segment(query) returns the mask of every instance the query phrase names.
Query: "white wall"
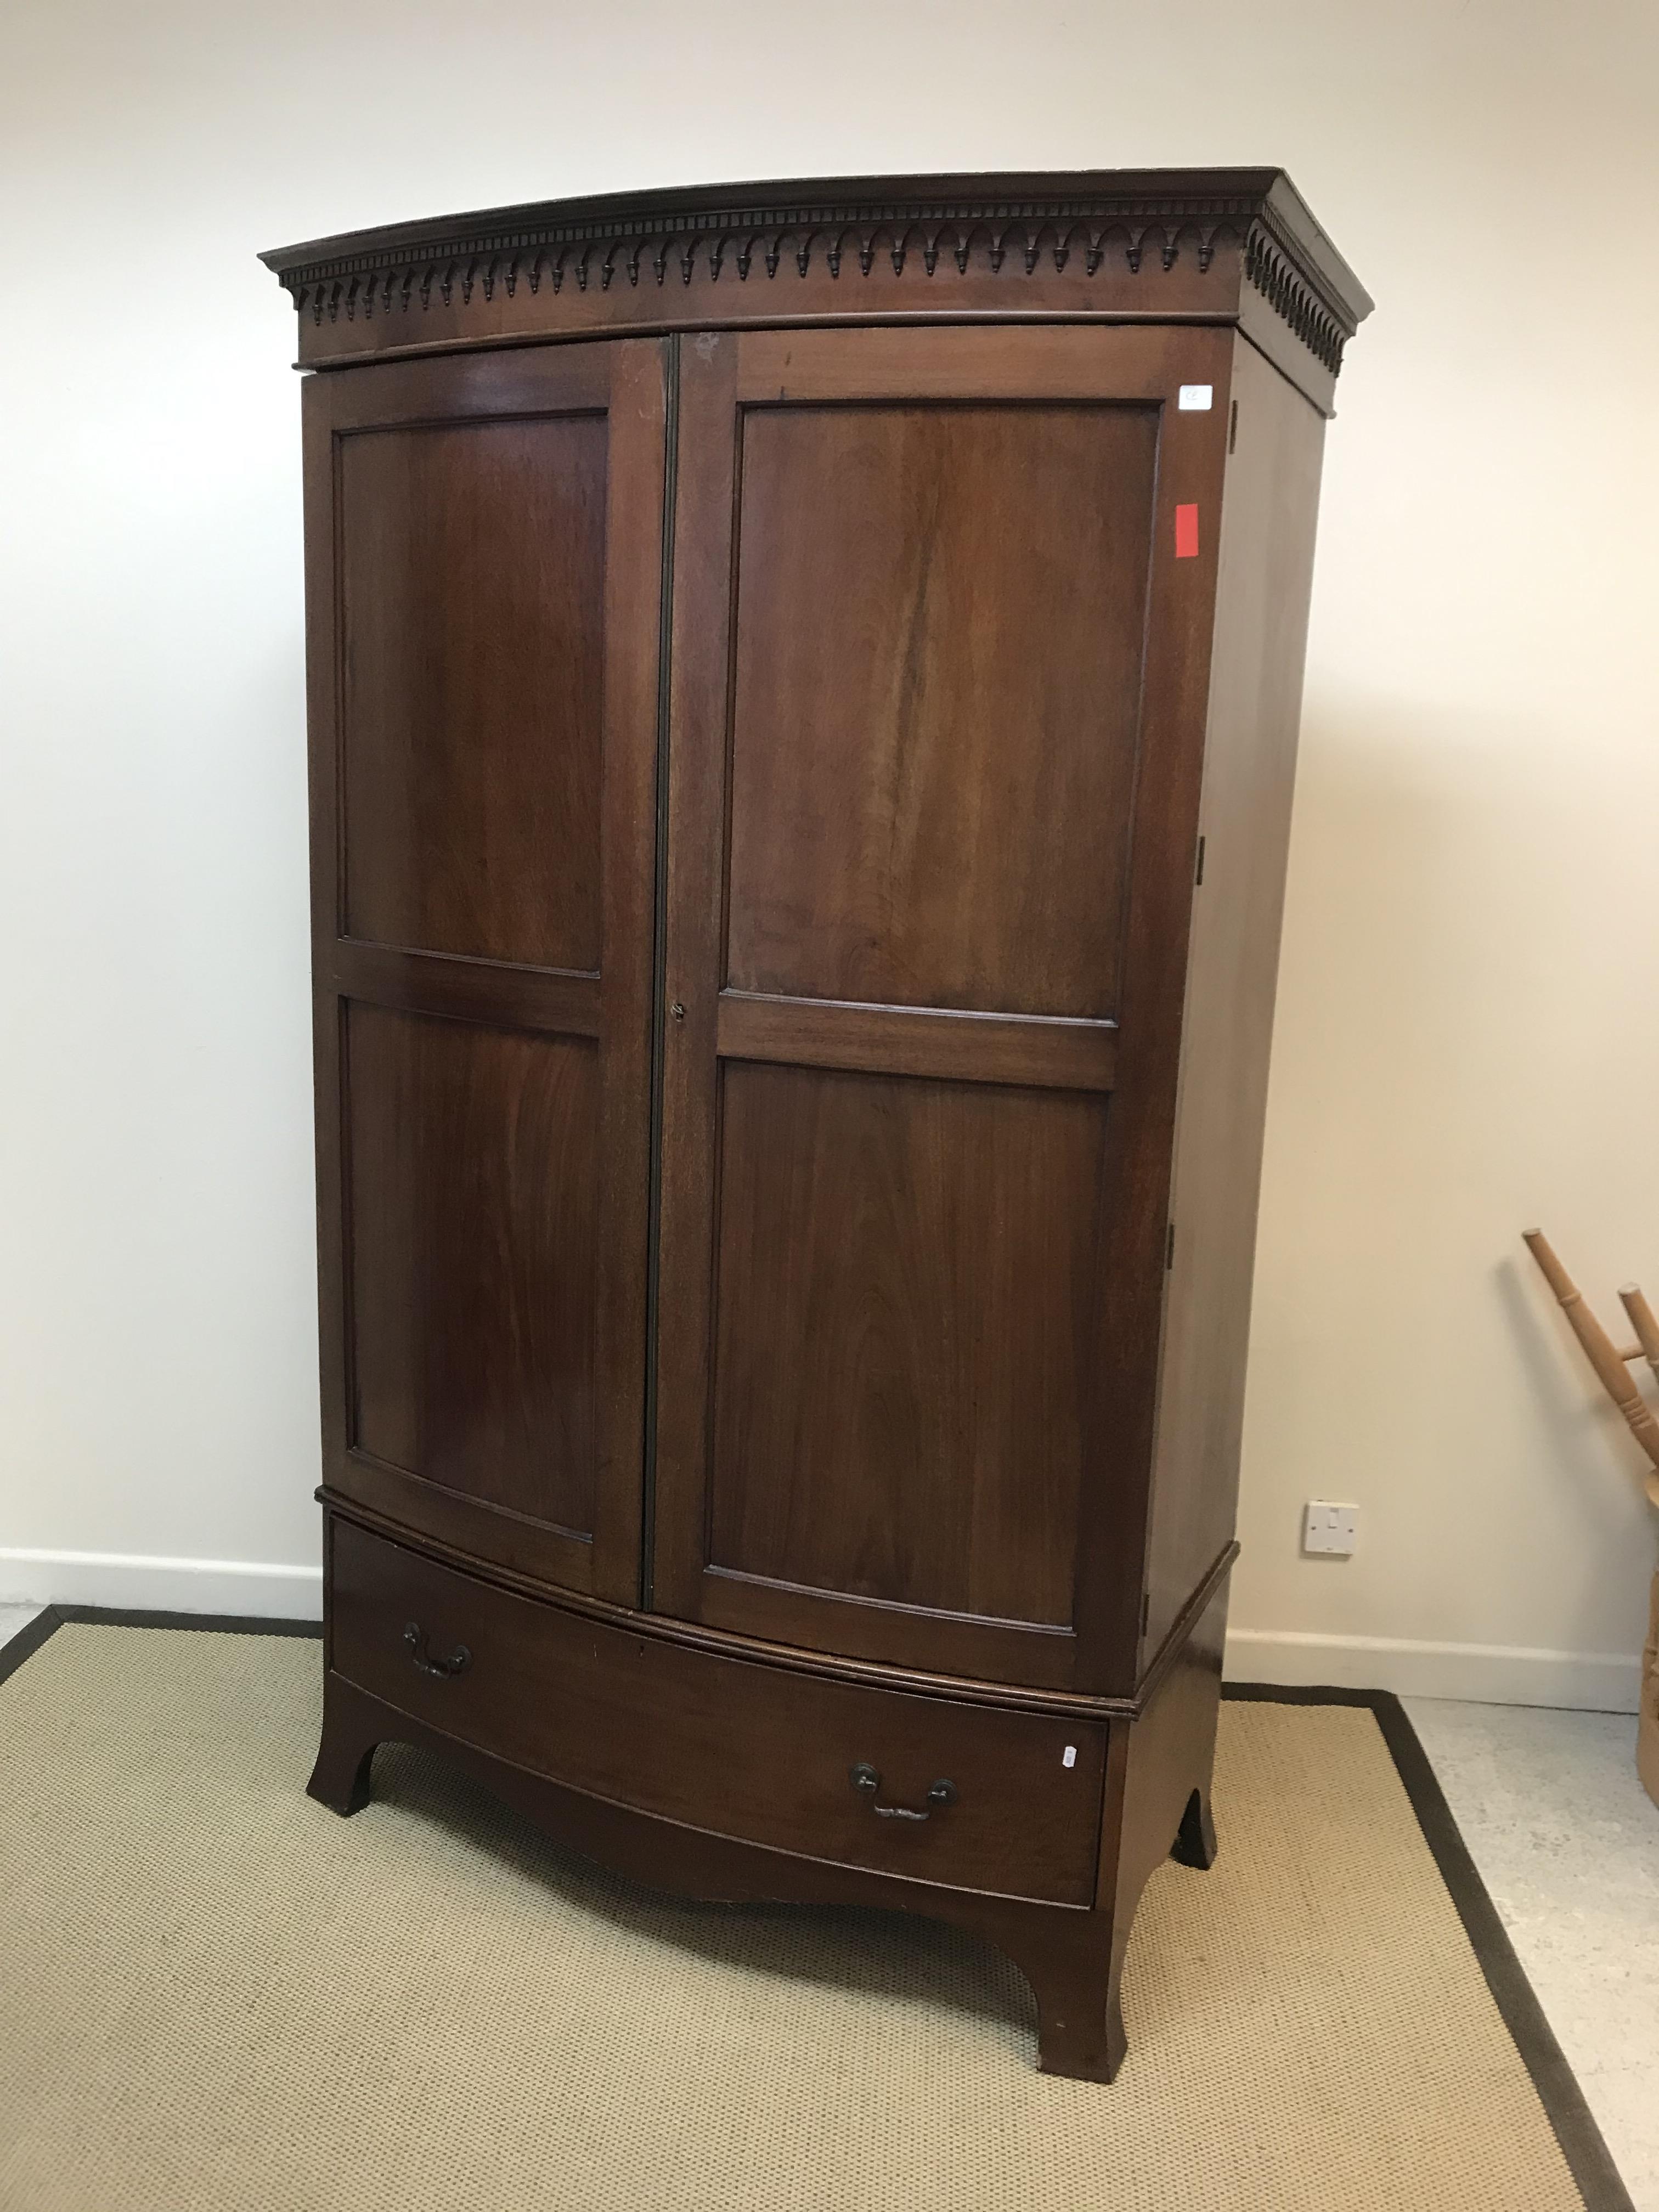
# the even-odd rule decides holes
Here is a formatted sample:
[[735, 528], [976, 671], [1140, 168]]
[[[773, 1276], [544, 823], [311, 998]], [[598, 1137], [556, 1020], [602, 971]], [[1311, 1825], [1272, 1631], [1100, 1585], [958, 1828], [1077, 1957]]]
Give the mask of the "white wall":
[[[0, 25], [8, 268], [0, 535], [0, 1592], [292, 1612], [314, 1604], [317, 1518], [306, 975], [298, 438], [292, 313], [254, 249], [359, 224], [555, 193], [745, 175], [901, 168], [1283, 161], [1380, 301], [1351, 353], [1330, 443], [1273, 1091], [1236, 1605], [1235, 1669], [1599, 1700], [1630, 1684], [1653, 1547], [1633, 1463], [1516, 1242], [1539, 1218], [1601, 1302], [1632, 1272], [1659, 1282], [1659, 1026], [1650, 1002], [1659, 725], [1651, 659], [1656, 314], [1645, 229], [1659, 186], [1651, 111], [1659, 18], [1647, 0], [1601, 5], [1111, 4], [679, 8], [302, 0], [237, 7], [13, 0]], [[1346, 1565], [1297, 1557], [1299, 1505], [1310, 1493], [1358, 1502], [1362, 1550]]]

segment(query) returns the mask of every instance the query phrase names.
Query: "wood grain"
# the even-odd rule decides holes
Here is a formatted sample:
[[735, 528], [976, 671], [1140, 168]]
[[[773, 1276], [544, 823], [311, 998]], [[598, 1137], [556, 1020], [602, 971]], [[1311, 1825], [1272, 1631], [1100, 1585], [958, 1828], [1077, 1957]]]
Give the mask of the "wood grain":
[[305, 393], [319, 1285], [325, 1477], [334, 1490], [441, 1534], [465, 1528], [481, 1558], [521, 1565], [558, 1584], [632, 1604], [640, 1597], [646, 1349], [659, 637], [666, 425], [665, 349], [642, 341], [492, 358], [387, 364], [313, 382]]
[[842, 322], [1030, 326], [1043, 318], [1075, 325], [1245, 323], [1287, 374], [1328, 414], [1343, 346], [1372, 303], [1282, 170], [1209, 168], [779, 179], [613, 194], [483, 210], [310, 241], [262, 254], [298, 307], [301, 360], [321, 366], [435, 349], [502, 347], [588, 332]]
[[591, 1534], [594, 1519], [593, 1320], [596, 1225], [592, 1176], [599, 1093], [597, 1050], [587, 1042], [526, 1035], [356, 1006], [348, 1012], [345, 1047], [351, 1225], [349, 1281], [356, 1412], [352, 1443], [383, 1462], [576, 1534]]
[[721, 1058], [1081, 1091], [1109, 1091], [1115, 1061], [1115, 1027], [1109, 1022], [962, 1013], [952, 1010], [903, 1008], [725, 992], [719, 1000], [717, 1047]]
[[[1139, 1678], [1148, 1474], [1156, 1443], [1165, 1294], [1182, 1267], [1178, 1221], [1170, 1273], [1170, 1164], [1176, 1121], [1206, 726], [1210, 696], [1217, 532], [1203, 520], [1218, 514], [1226, 452], [1226, 408], [1180, 411], [1172, 394], [1163, 412], [1143, 685], [1139, 770], [1135, 788], [1118, 1054], [1103, 1180], [1103, 1215], [1111, 1228], [1101, 1245], [1091, 1332], [1094, 1361], [1079, 1515], [1079, 1686], [1132, 1692]], [[1224, 403], [1231, 338], [1224, 331], [1181, 332], [1181, 382], [1206, 384]], [[1200, 550], [1198, 558], [1175, 557], [1175, 507], [1188, 503], [1200, 507]]]
[[664, 1002], [683, 1010], [665, 1024], [661, 1114], [657, 1424], [653, 1474], [654, 1521], [647, 1588], [653, 1605], [694, 1621], [701, 1617], [706, 1546], [715, 1197], [713, 1170], [718, 1146], [717, 1024], [723, 923], [726, 757], [736, 444], [737, 342], [711, 332], [679, 355], [679, 438], [675, 505], [667, 808]]
[[1144, 1658], [1149, 1657], [1234, 1529], [1262, 1148], [1324, 421], [1240, 337], [1227, 390], [1240, 406], [1235, 452], [1229, 461], [1222, 512], [1213, 668], [1201, 802], [1205, 879], [1194, 896], [1170, 1204], [1176, 1228], [1151, 1490]]
[[[1093, 1894], [1106, 1729], [1099, 1725], [874, 1691], [643, 1640], [498, 1589], [338, 1522], [333, 1524], [331, 1577], [337, 1625], [332, 1665], [342, 1675], [432, 1726], [599, 1797], [721, 1835], [918, 1881], [1085, 1905]], [[936, 1779], [953, 1783], [956, 1802], [923, 1822], [881, 1817], [849, 1778], [856, 1764], [871, 1764], [882, 1778], [876, 1802], [923, 1808]], [[469, 1655], [459, 1674], [438, 1677], [418, 1668], [404, 1631], [414, 1621], [433, 1657]]]
[[[564, 287], [533, 237], [364, 313], [317, 293], [313, 357], [337, 361], [418, 326], [432, 356], [331, 372], [305, 393], [328, 1694], [314, 1793], [347, 1814], [366, 1802], [373, 1744], [389, 1733], [445, 1748], [550, 1826], [635, 1871], [709, 1895], [833, 1896], [935, 1911], [1006, 1944], [1036, 1987], [1045, 2067], [1105, 2080], [1124, 2051], [1118, 1992], [1134, 1901], [1172, 1841], [1195, 1863], [1213, 1854], [1207, 1799], [1319, 426], [1341, 334], [1317, 302], [1280, 312], [1295, 240], [1172, 235], [1088, 292], [1103, 255], [1041, 229], [1009, 253], [975, 229], [955, 269], [963, 326], [938, 322], [937, 239], [804, 240], [799, 273], [726, 270], [777, 327], [494, 350], [480, 340], [659, 313], [672, 243], [622, 283]], [[1176, 321], [1077, 319], [1145, 269]], [[687, 300], [711, 301], [724, 246], [700, 237], [683, 252]], [[1266, 314], [1279, 368], [1300, 348], [1302, 398], [1239, 332]], [[844, 308], [850, 283], [877, 319], [864, 327], [793, 327]], [[1301, 204], [1267, 173], [1240, 191], [1289, 220]], [[1198, 557], [1176, 559], [1176, 510], [1198, 511]]]
[[750, 408], [743, 415], [726, 981], [750, 993], [1101, 1018], [1115, 1011], [1158, 419], [1152, 408], [957, 405]]
[[606, 423], [601, 414], [363, 430], [341, 439], [338, 502], [343, 617], [343, 770], [347, 933], [383, 943], [584, 971], [599, 968], [599, 814], [602, 746]]
[[[659, 1608], [643, 1609], [566, 1585], [542, 1571], [532, 1552], [541, 1533], [530, 1522], [513, 1522], [526, 1540], [521, 1559], [499, 1560], [477, 1534], [480, 1519], [514, 1517], [453, 1492], [441, 1493], [447, 1525], [438, 1534], [406, 1510], [390, 1481], [382, 1500], [374, 1504], [325, 1486], [316, 1495], [327, 1512], [506, 1589], [647, 1638], [880, 1689], [903, 1689], [1013, 1711], [1050, 1713], [1100, 1721], [1135, 1718], [1174, 1656], [1185, 1624], [1178, 1624], [1166, 1653], [1149, 1669], [1142, 1694], [1127, 1699], [1098, 1696], [1033, 1681], [1002, 1681], [986, 1668], [951, 1672], [940, 1667], [818, 1650], [678, 1616]], [[922, 1643], [936, 1626], [938, 1616], [893, 1608], [896, 1618], [913, 1619]], [[970, 1621], [958, 1625], [995, 1637], [995, 1625]], [[404, 1486], [416, 1480], [376, 1464], [376, 1470]], [[1195, 1619], [1212, 1591], [1202, 1589], [1190, 1618]], [[1231, 1550], [1218, 1565], [1223, 1572], [1232, 1564]], [[1050, 1640], [1066, 1643], [1065, 1632], [1050, 1631]]]
[[[665, 1055], [654, 1601], [686, 1617], [778, 1641], [1006, 1680], [1128, 1695], [1136, 1680], [1145, 1510], [1164, 1294], [1168, 1185], [1214, 575], [1213, 531], [1199, 561], [1173, 560], [1174, 504], [1217, 514], [1225, 415], [1176, 412], [1177, 383], [1223, 380], [1228, 338], [1218, 331], [999, 330], [713, 333], [683, 355], [669, 849]], [[988, 1259], [971, 1284], [951, 1274], [927, 1173], [895, 1134], [932, 1082], [981, 1091], [1017, 1158], [1020, 1122], [1041, 1152], [1051, 1111], [1095, 1144], [1065, 1155], [1059, 1209], [1035, 1198], [1017, 1285]], [[925, 1433], [902, 1410], [888, 1431], [902, 1473], [876, 1447], [880, 1399], [816, 1369], [821, 1337], [875, 1342], [873, 1315], [934, 1400], [974, 1404], [1006, 1470], [994, 1523], [1024, 1478], [1045, 1490], [1065, 1464], [1072, 1531], [1023, 1522], [1005, 1588], [978, 1588], [959, 1551], [977, 1482], [942, 1410]], [[918, 1348], [973, 1346], [996, 1370], [1026, 1318], [1045, 1331], [1039, 1373], [1062, 1340], [1079, 1348], [1042, 1410]], [[913, 1176], [916, 1222], [861, 1234], [862, 1177]], [[849, 1104], [825, 1151], [815, 1132], [835, 1075]], [[893, 1526], [881, 1527], [865, 1486], [905, 1496]], [[808, 1280], [825, 1316], [806, 1334], [797, 1300]], [[931, 1278], [909, 1238], [925, 1218], [935, 1245]], [[936, 1572], [910, 1565], [929, 1518]], [[830, 1484], [853, 1507], [836, 1534]]]
[[[1063, 1626], [1072, 1621], [1083, 1392], [1105, 1112], [1101, 1103], [1079, 1097], [733, 1064], [724, 1080], [710, 1563], [763, 1578], [939, 1611]], [[857, 1649], [857, 1621], [842, 1624]]]
[[331, 948], [331, 981], [342, 997], [410, 1012], [595, 1037], [602, 1031], [599, 977], [557, 970], [528, 969], [506, 963], [341, 939]]

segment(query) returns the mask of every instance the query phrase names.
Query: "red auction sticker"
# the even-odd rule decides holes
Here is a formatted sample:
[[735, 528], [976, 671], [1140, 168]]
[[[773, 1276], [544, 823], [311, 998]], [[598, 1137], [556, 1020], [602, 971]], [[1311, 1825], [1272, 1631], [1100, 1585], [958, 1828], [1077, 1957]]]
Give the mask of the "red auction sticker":
[[1197, 504], [1177, 504], [1175, 509], [1176, 558], [1196, 558], [1199, 552], [1199, 511]]

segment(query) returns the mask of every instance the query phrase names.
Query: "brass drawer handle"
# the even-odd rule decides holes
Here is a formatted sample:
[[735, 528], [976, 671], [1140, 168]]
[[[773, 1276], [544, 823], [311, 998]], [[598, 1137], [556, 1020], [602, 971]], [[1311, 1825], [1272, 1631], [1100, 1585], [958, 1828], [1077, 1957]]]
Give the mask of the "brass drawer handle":
[[461, 1644], [448, 1658], [434, 1658], [428, 1650], [426, 1633], [417, 1622], [410, 1621], [404, 1629], [404, 1640], [410, 1649], [414, 1664], [420, 1671], [441, 1679], [450, 1679], [459, 1675], [470, 1663], [471, 1656], [468, 1648]]
[[878, 1817], [916, 1822], [927, 1821], [933, 1811], [942, 1811], [954, 1802], [958, 1794], [953, 1783], [943, 1778], [935, 1781], [928, 1790], [927, 1808], [919, 1808], [874, 1802], [882, 1782], [879, 1771], [866, 1761], [852, 1766], [849, 1778], [854, 1790], [870, 1798], [872, 1811]]

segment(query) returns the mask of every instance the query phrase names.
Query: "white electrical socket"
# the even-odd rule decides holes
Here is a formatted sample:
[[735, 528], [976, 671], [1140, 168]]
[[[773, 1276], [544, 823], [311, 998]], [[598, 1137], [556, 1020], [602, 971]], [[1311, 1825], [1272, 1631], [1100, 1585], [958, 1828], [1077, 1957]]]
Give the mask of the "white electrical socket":
[[1304, 1553], [1350, 1556], [1356, 1547], [1358, 1506], [1311, 1499], [1304, 1507], [1303, 1547]]

